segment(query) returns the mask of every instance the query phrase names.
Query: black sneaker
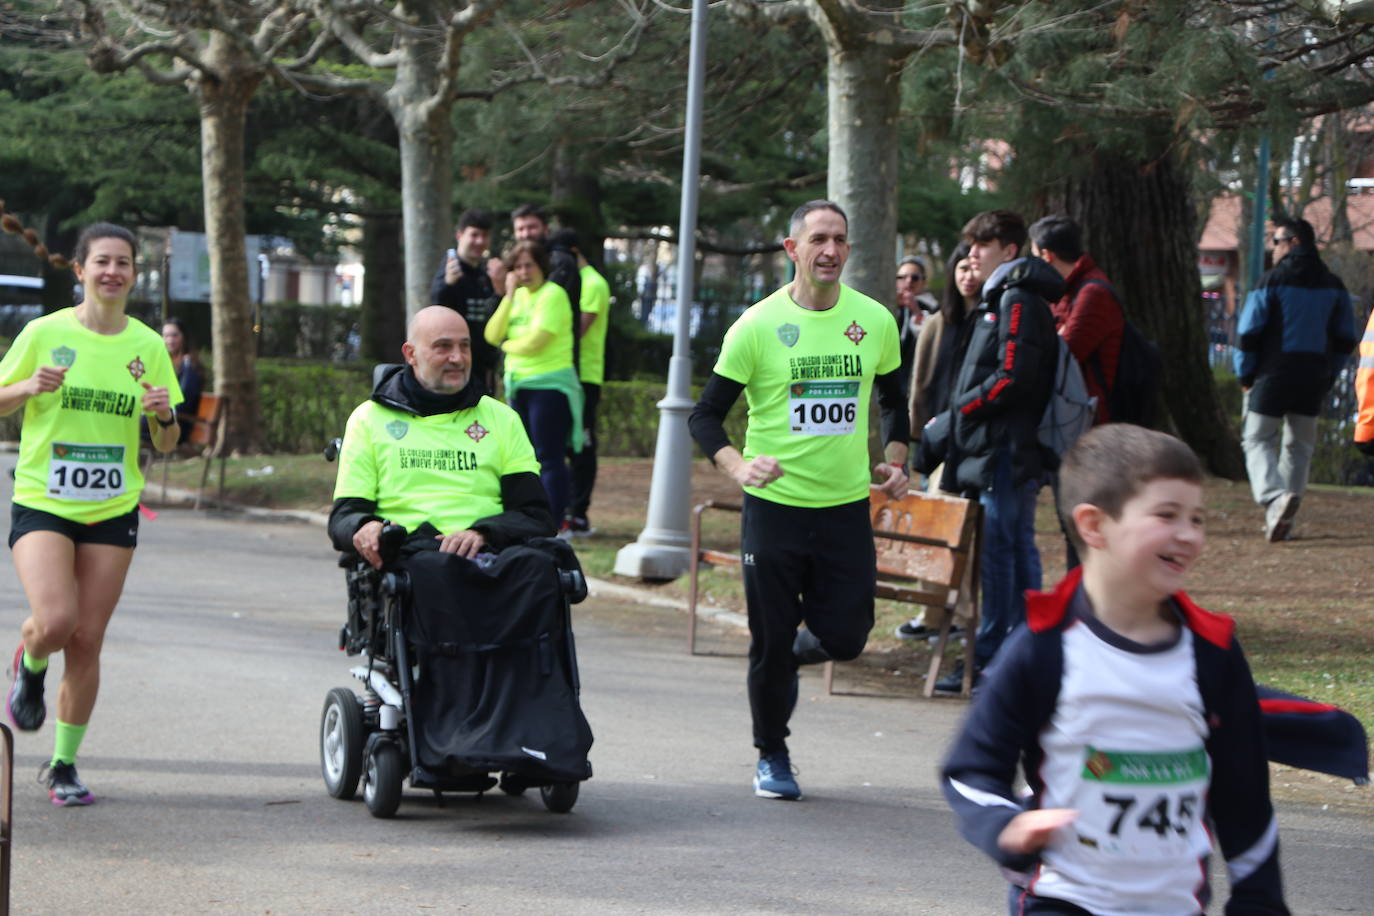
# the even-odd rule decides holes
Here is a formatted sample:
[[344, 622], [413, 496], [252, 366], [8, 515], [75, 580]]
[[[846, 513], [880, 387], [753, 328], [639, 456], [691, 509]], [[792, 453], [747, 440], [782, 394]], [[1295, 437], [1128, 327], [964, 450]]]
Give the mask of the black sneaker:
[[[936, 693], [958, 694], [962, 692], [965, 669], [963, 663], [959, 661], [951, 673], [937, 680], [934, 689]], [[982, 669], [975, 666], [971, 691], [976, 693], [982, 679]]]
[[60, 806], [83, 806], [92, 804], [95, 800], [93, 795], [80, 779], [73, 763], [53, 762], [40, 767], [38, 781], [47, 785], [52, 804]]
[[[933, 641], [939, 637], [940, 627], [929, 627], [914, 620], [909, 620], [895, 628], [894, 635], [900, 640], [911, 640], [924, 639]], [[964, 635], [964, 628], [957, 625], [951, 625], [949, 637], [959, 637]]]
[[46, 671], [35, 673], [25, 668], [22, 662], [24, 647], [21, 642], [14, 656], [11, 669], [12, 684], [7, 699], [7, 708], [10, 720], [15, 727], [23, 731], [34, 731], [40, 728], [45, 719], [46, 711], [44, 700], [44, 682]]

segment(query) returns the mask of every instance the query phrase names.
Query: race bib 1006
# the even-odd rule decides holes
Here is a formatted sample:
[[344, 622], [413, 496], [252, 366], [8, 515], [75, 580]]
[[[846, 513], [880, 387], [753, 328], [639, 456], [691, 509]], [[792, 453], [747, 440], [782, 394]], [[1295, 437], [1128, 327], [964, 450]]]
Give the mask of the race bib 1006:
[[789, 407], [791, 432], [795, 434], [828, 436], [850, 434], [856, 429], [860, 381], [814, 381], [792, 383], [789, 388]]
[[48, 496], [60, 499], [87, 501], [103, 501], [125, 494], [124, 467], [124, 445], [93, 445], [53, 442], [51, 448], [48, 478]]

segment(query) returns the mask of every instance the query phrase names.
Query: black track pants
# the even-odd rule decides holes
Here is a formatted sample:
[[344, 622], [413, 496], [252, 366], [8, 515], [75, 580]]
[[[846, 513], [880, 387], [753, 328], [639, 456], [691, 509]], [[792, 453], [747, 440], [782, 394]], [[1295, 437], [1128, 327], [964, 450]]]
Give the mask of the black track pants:
[[795, 508], [745, 494], [742, 521], [743, 576], [751, 637], [748, 683], [755, 746], [764, 752], [785, 751], [798, 661], [792, 652], [798, 626], [804, 624], [834, 660], [848, 660], [860, 655], [874, 622], [875, 556], [867, 499], [826, 508]]
[[581, 451], [570, 455], [572, 482], [572, 491], [568, 516], [582, 518], [587, 517], [598, 470], [596, 425], [601, 386], [584, 382], [582, 386], [584, 394], [583, 419], [585, 434]]

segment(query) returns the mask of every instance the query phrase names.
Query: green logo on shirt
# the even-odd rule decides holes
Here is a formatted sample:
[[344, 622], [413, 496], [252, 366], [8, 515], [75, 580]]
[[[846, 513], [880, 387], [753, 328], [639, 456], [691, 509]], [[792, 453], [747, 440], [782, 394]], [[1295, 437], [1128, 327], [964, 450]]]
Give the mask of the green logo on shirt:
[[408, 433], [408, 423], [398, 420], [394, 420], [385, 425], [385, 429], [395, 440], [401, 440]]
[[777, 327], [776, 332], [779, 339], [784, 345], [790, 348], [794, 346], [799, 341], [800, 330], [799, 326], [789, 323], [785, 323]]
[[66, 346], [62, 346], [51, 351], [51, 358], [56, 367], [69, 367], [73, 365], [76, 355], [76, 351]]

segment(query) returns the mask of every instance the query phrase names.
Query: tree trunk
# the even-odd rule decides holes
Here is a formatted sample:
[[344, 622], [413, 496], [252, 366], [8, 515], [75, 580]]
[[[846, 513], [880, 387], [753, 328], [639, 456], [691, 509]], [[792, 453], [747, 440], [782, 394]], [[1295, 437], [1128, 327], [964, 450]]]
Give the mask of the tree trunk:
[[891, 307], [895, 301], [895, 288], [898, 169], [900, 86], [901, 61], [889, 48], [867, 40], [856, 41], [852, 47], [840, 43], [829, 30], [825, 30], [828, 48], [828, 195], [848, 214], [852, 252], [843, 277], [845, 283]]
[[452, 163], [451, 96], [441, 99], [432, 95], [441, 80], [436, 70], [436, 47], [432, 38], [419, 34], [403, 39], [395, 79], [385, 98], [399, 135], [402, 187], [406, 315], [410, 315], [431, 304], [429, 292], [431, 279], [452, 237]]
[[566, 136], [560, 138], [554, 151], [550, 202], [561, 225], [576, 230], [582, 253], [597, 270], [603, 269], [606, 229], [601, 207], [602, 195], [598, 172], [593, 168], [589, 168], [582, 151]]
[[1197, 263], [1195, 218], [1185, 165], [1170, 151], [1156, 157], [1125, 157], [1089, 151], [1071, 157], [1066, 150], [1065, 161], [1083, 162], [1084, 168], [1055, 183], [1049, 195], [1050, 212], [1064, 212], [1084, 226], [1086, 248], [1110, 278], [1129, 318], [1160, 347], [1163, 358], [1163, 399], [1178, 435], [1198, 453], [1212, 474], [1235, 480], [1245, 480], [1245, 469], [1234, 426], [1219, 402], [1207, 358], [1208, 344]]
[[197, 87], [202, 137], [202, 175], [211, 290], [215, 390], [230, 399], [227, 446], [236, 452], [256, 452], [260, 446], [252, 307], [245, 246], [246, 228], [244, 158], [245, 119], [248, 105], [263, 75], [224, 33], [212, 30], [204, 58], [215, 77], [201, 79]]
[[[59, 269], [53, 266], [50, 261], [44, 260], [42, 264], [42, 276], [44, 283], [42, 294], [42, 308], [45, 315], [73, 305], [73, 289], [76, 284], [75, 272], [69, 268]], [[75, 245], [79, 232], [76, 228], [63, 229], [57, 228], [64, 219], [71, 215], [70, 208], [59, 206], [45, 214], [40, 234], [50, 252], [74, 253]]]
[[364, 216], [362, 254], [365, 269], [360, 314], [361, 351], [365, 359], [375, 362], [396, 362], [401, 360], [401, 345], [404, 340], [406, 320], [403, 272], [401, 261], [401, 220], [397, 214], [373, 215]]

